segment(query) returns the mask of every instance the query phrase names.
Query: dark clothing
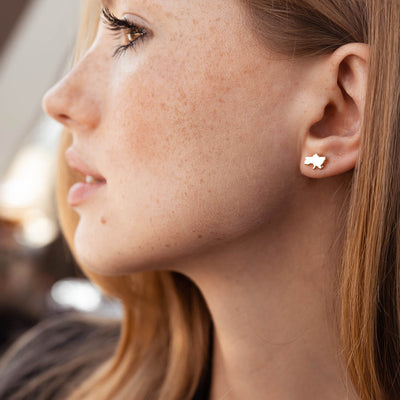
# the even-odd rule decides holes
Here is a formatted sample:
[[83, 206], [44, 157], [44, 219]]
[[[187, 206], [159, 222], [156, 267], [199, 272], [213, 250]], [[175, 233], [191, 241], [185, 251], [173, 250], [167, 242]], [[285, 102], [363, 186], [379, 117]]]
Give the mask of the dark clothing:
[[112, 356], [118, 341], [120, 329], [120, 324], [114, 321], [106, 321], [85, 316], [75, 313], [68, 313], [53, 317], [48, 320], [42, 322], [33, 328], [14, 344], [0, 362], [0, 400], [62, 400], [101, 364]]

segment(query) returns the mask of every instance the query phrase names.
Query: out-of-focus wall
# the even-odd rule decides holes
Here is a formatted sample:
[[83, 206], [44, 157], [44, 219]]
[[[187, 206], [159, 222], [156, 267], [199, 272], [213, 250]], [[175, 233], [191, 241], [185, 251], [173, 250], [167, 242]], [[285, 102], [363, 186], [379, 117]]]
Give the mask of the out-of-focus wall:
[[41, 108], [42, 95], [69, 69], [78, 23], [80, 4], [83, 0], [3, 0], [0, 18], [0, 356], [16, 338], [39, 321], [53, 314], [72, 309], [85, 313], [121, 318], [120, 304], [104, 299], [99, 290], [83, 278], [62, 238], [57, 219], [55, 203], [55, 172], [57, 168], [56, 159], [60, 126], [44, 114]]
[[2, 50], [2, 49], [14, 27], [16, 22], [24, 10], [27, 5], [29, 4], [30, 0], [11, 0], [2, 5], [2, 11], [0, 14], [0, 55]]
[[[0, 179], [5, 173], [9, 164], [26, 137], [30, 134], [42, 115], [41, 106], [41, 99], [46, 90], [54, 83], [69, 66], [79, 17], [80, 0], [30, 0], [12, 29], [1, 49], [0, 62]], [[16, 7], [13, 16], [13, 20], [22, 8]], [[2, 19], [6, 13], [6, 9], [2, 9]], [[10, 32], [9, 28], [4, 27], [4, 32]], [[23, 0], [11, 0], [19, 3]]]

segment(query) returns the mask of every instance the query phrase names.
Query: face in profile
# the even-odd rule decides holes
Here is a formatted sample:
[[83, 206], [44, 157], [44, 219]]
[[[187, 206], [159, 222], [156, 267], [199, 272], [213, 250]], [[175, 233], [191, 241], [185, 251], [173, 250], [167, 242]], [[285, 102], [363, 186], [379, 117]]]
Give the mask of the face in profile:
[[293, 92], [300, 84], [298, 65], [271, 52], [253, 33], [249, 20], [239, 1], [213, 0], [117, 1], [104, 10], [95, 41], [85, 55], [69, 74], [48, 92], [44, 100], [45, 110], [69, 129], [74, 141], [66, 157], [72, 167], [89, 176], [87, 184], [81, 184], [70, 196], [70, 204], [81, 217], [75, 235], [75, 248], [78, 258], [86, 267], [102, 274], [119, 274], [160, 267], [173, 268], [181, 261], [218, 248], [257, 230], [271, 230], [289, 205], [293, 182], [290, 177], [296, 173], [298, 160], [294, 118], [297, 102]]

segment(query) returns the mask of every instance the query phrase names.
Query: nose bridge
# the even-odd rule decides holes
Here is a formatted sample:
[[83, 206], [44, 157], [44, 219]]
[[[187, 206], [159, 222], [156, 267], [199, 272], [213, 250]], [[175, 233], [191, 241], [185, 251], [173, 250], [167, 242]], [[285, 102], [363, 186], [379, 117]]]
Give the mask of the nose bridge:
[[43, 99], [43, 108], [50, 116], [70, 128], [81, 129], [88, 128], [93, 129], [99, 124], [101, 113], [101, 93], [103, 89], [101, 83], [102, 82], [101, 75], [102, 71], [96, 58], [96, 52], [90, 49], [80, 61], [73, 67], [71, 71], [50, 89], [45, 95]]

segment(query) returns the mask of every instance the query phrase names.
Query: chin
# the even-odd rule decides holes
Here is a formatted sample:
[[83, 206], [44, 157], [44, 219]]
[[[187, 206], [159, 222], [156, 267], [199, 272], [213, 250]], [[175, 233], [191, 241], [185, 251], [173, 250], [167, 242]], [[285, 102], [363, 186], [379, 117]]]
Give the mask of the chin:
[[88, 271], [105, 276], [117, 276], [153, 270], [166, 269], [171, 268], [173, 263], [172, 261], [175, 257], [173, 254], [155, 250], [152, 246], [141, 244], [128, 249], [126, 245], [118, 247], [122, 242], [117, 240], [110, 241], [97, 239], [92, 235], [88, 235], [78, 228], [75, 233], [74, 242], [75, 254], [79, 265]]
[[184, 232], [179, 232], [169, 229], [164, 232], [160, 229], [144, 230], [129, 233], [109, 227], [97, 226], [82, 216], [75, 232], [74, 239], [75, 254], [78, 262], [84, 269], [105, 276], [115, 276], [126, 275], [138, 272], [161, 270], [178, 271], [184, 271], [193, 263], [201, 262], [205, 255], [223, 250], [230, 241], [236, 239], [241, 232], [231, 232], [231, 235], [201, 235], [197, 232], [190, 235]]

